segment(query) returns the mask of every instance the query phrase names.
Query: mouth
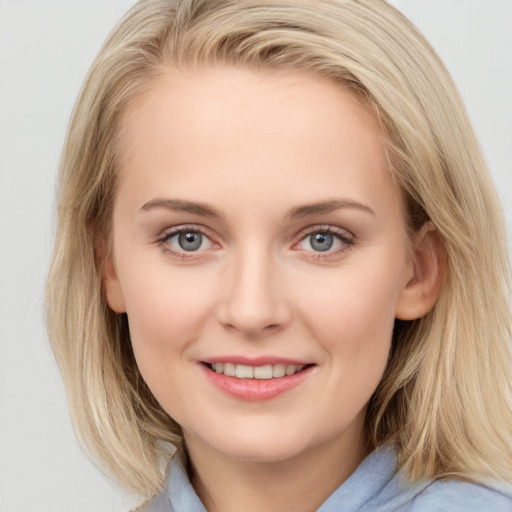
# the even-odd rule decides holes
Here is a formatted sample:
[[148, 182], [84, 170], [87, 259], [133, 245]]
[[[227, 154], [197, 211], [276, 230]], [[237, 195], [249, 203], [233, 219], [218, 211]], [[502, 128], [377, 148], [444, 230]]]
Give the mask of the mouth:
[[277, 379], [294, 375], [302, 372], [313, 365], [311, 364], [269, 364], [258, 366], [252, 366], [227, 362], [218, 362], [212, 363], [204, 362], [203, 364], [212, 372], [239, 379], [245, 379], [266, 380]]
[[272, 399], [289, 392], [293, 389], [303, 385], [302, 383], [310, 380], [316, 364], [306, 364], [302, 361], [270, 360], [244, 360], [245, 358], [236, 357], [229, 360], [216, 359], [208, 361], [202, 361], [200, 365], [209, 381], [218, 389], [224, 393], [238, 400], [253, 402], [259, 402]]

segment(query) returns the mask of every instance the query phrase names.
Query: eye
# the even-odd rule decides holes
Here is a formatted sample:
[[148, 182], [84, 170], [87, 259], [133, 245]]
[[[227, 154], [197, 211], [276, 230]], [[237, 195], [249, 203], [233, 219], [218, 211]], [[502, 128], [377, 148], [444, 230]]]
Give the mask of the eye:
[[301, 240], [297, 246], [301, 250], [317, 252], [318, 253], [335, 253], [343, 250], [354, 243], [354, 239], [344, 232], [340, 232], [336, 231], [331, 228], [316, 229], [308, 234]]
[[334, 236], [330, 233], [317, 233], [309, 235], [306, 239], [313, 250], [317, 251], [322, 252], [330, 250], [333, 246], [335, 241]]
[[183, 229], [178, 229], [166, 235], [162, 242], [169, 246], [173, 250], [177, 252], [197, 252], [211, 248], [214, 244], [208, 237], [196, 229], [182, 228]]

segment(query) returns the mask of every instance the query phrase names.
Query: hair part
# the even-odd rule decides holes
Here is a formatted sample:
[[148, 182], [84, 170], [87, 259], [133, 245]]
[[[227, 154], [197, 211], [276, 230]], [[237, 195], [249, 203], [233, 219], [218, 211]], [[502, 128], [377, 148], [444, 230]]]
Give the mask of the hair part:
[[384, 131], [392, 174], [403, 190], [407, 222], [411, 235], [428, 221], [437, 230], [446, 254], [444, 281], [436, 304], [426, 316], [414, 322], [396, 321], [392, 351], [387, 370], [366, 411], [367, 437], [374, 447], [390, 441], [396, 444], [402, 465], [412, 479], [451, 476], [479, 481], [491, 478], [512, 479], [512, 432], [510, 330], [510, 278], [503, 219], [496, 193], [461, 101], [450, 76], [426, 40], [406, 18], [383, 0], [141, 0], [132, 8], [108, 38], [90, 70], [73, 111], [62, 156], [59, 180], [58, 228], [47, 288], [47, 314], [50, 339], [64, 379], [77, 435], [91, 454], [128, 489], [147, 496], [156, 492], [163, 484], [163, 469], [174, 447], [184, 449], [180, 428], [158, 404], [139, 373], [131, 347], [126, 315], [118, 315], [109, 309], [101, 286], [105, 252], [98, 251], [98, 238], [107, 238], [111, 227], [119, 152], [123, 150], [121, 123], [134, 101], [146, 92], [168, 70], [219, 64], [243, 66], [253, 70], [303, 70], [335, 81], [370, 104]]

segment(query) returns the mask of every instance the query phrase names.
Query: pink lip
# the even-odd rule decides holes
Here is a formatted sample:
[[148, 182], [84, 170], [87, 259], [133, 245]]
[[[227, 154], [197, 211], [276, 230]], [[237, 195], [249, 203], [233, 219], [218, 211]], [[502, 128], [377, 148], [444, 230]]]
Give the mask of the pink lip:
[[[211, 383], [219, 389], [229, 395], [238, 399], [248, 401], [260, 401], [269, 400], [297, 386], [306, 379], [311, 373], [313, 366], [307, 367], [301, 371], [293, 375], [270, 379], [241, 379], [234, 377], [230, 377], [223, 374], [212, 371], [204, 364], [200, 364], [200, 366]], [[278, 363], [249, 364], [252, 366], [261, 366], [264, 364], [285, 364], [280, 359]], [[233, 362], [225, 359], [215, 362]], [[237, 364], [248, 364], [246, 363], [234, 363]], [[299, 363], [287, 363], [290, 364], [301, 364]]]
[[311, 361], [304, 361], [286, 358], [283, 358], [271, 356], [263, 356], [254, 358], [242, 356], [222, 356], [205, 359], [203, 362], [212, 364], [219, 363], [225, 363], [240, 364], [250, 366], [258, 366], [282, 364], [287, 365], [304, 365], [311, 364]]

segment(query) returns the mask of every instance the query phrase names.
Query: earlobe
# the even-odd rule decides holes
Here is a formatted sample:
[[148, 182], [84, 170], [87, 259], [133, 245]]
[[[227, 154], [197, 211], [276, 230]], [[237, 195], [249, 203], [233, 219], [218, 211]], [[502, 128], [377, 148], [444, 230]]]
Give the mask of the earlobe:
[[101, 270], [101, 277], [107, 303], [112, 310], [117, 313], [126, 313], [126, 308], [124, 298], [115, 266], [111, 252], [106, 249], [106, 242], [102, 239], [96, 242], [96, 250]]
[[397, 302], [395, 316], [401, 320], [414, 320], [423, 316], [432, 308], [436, 301], [441, 287], [446, 263], [446, 255], [444, 247], [437, 231], [429, 221], [420, 231], [415, 238], [411, 253], [413, 269], [413, 275], [401, 292]]
[[108, 305], [115, 313], [125, 313], [126, 309], [123, 295], [119, 280], [113, 263], [111, 258], [108, 258], [105, 262], [103, 272], [103, 283], [105, 290], [105, 294]]

